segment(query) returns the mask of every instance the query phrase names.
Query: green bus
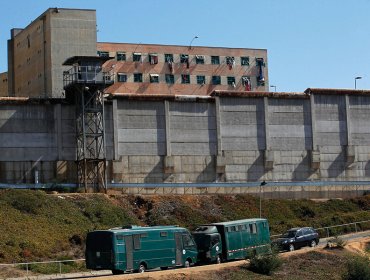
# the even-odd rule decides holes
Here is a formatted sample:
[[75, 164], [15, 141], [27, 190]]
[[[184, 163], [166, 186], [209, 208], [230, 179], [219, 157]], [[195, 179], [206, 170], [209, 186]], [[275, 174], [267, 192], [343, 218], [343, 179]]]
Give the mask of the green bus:
[[86, 258], [86, 268], [96, 270], [112, 270], [112, 274], [120, 274], [126, 272], [143, 272], [148, 269], [161, 267], [163, 270], [169, 267], [180, 266], [188, 267], [196, 263], [198, 254], [196, 245], [190, 233], [187, 229], [176, 226], [159, 226], [149, 227], [131, 226], [127, 228], [115, 228], [108, 230], [100, 230], [89, 232], [87, 235], [85, 256]]
[[192, 233], [198, 248], [198, 261], [203, 263], [214, 262], [220, 263], [222, 261], [250, 258], [252, 255], [270, 253], [271, 251], [271, 245], [268, 221], [265, 219], [256, 218], [258, 219], [248, 219], [202, 225], [196, 228], [196, 230]]

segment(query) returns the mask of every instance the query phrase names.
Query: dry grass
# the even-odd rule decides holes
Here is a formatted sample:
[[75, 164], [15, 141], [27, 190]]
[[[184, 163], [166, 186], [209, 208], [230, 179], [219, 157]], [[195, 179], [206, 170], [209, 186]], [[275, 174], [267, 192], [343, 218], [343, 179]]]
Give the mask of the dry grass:
[[[258, 199], [248, 195], [177, 195], [151, 196], [84, 194], [57, 194], [49, 195], [41, 191], [2, 190], [0, 194], [0, 263], [63, 259], [74, 259], [83, 257], [86, 232], [96, 229], [105, 229], [117, 226], [132, 224], [147, 225], [174, 224], [194, 229], [198, 224], [246, 218], [259, 216]], [[370, 195], [356, 199], [346, 200], [330, 200], [322, 202], [316, 202], [305, 200], [263, 200], [263, 214], [269, 221], [272, 234], [280, 233], [290, 227], [297, 226], [310, 226], [319, 227], [354, 221], [370, 219]]]

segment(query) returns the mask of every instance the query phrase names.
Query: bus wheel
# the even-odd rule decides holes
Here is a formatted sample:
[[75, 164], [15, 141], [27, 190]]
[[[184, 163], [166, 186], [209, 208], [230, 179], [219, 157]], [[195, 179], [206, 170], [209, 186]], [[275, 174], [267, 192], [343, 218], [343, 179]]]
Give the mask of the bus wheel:
[[112, 274], [115, 275], [123, 274], [123, 271], [119, 270], [114, 270], [116, 269], [112, 270]]
[[140, 273], [144, 273], [146, 269], [145, 265], [143, 264], [142, 263], [139, 267], [138, 273], [139, 272]]
[[186, 268], [189, 268], [190, 267], [190, 263], [189, 260], [186, 260], [184, 264], [185, 269]]
[[216, 263], [219, 264], [222, 262], [220, 255], [217, 255], [216, 259]]

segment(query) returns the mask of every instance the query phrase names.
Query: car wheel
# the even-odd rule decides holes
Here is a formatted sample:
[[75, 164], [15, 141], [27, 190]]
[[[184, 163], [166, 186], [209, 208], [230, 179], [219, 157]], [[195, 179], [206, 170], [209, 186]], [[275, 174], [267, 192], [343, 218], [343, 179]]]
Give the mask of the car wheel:
[[289, 251], [291, 252], [295, 250], [295, 248], [293, 244], [290, 244], [288, 248]]
[[187, 259], [184, 264], [185, 269], [186, 268], [189, 268], [190, 267], [190, 263]]
[[219, 264], [221, 264], [222, 261], [220, 255], [217, 255], [216, 259], [216, 263]]
[[139, 272], [140, 273], [144, 273], [146, 269], [145, 265], [141, 264], [139, 267], [138, 273]]
[[316, 247], [317, 244], [315, 240], [312, 240], [310, 243], [310, 247]]

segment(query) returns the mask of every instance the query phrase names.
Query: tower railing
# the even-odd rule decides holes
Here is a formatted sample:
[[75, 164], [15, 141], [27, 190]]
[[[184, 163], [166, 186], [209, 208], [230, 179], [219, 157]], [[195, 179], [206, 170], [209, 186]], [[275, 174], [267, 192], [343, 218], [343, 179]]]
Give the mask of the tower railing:
[[63, 72], [63, 84], [64, 88], [68, 87], [69, 85], [78, 83], [81, 84], [101, 84], [108, 85], [114, 83], [114, 75], [113, 71], [104, 71], [101, 66], [74, 66], [68, 70]]

